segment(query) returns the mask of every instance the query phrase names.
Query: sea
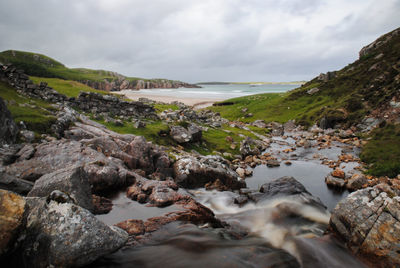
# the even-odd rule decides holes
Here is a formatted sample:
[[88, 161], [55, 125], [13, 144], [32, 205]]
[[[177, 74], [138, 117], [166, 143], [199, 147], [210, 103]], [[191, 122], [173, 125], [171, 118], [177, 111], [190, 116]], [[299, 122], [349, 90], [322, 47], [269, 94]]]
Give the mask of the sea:
[[203, 98], [220, 100], [221, 99], [227, 99], [250, 95], [264, 93], [283, 93], [287, 91], [291, 90], [300, 86], [300, 84], [234, 84], [212, 85], [206, 84], [208, 85], [201, 85], [201, 88], [189, 88], [167, 89], [143, 89], [139, 91], [142, 93], [160, 96], [180, 97], [185, 98], [196, 98], [201, 99]]

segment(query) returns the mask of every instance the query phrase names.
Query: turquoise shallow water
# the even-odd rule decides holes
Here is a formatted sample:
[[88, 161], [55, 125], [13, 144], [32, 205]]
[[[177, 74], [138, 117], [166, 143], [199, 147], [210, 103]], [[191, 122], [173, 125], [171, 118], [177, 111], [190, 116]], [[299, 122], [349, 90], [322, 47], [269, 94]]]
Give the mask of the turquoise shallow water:
[[189, 88], [167, 89], [143, 89], [138, 92], [154, 95], [161, 96], [167, 96], [187, 98], [195, 98], [226, 99], [262, 93], [282, 93], [298, 87], [301, 85], [268, 84], [262, 85], [247, 85], [230, 84], [226, 85], [202, 85], [202, 88]]

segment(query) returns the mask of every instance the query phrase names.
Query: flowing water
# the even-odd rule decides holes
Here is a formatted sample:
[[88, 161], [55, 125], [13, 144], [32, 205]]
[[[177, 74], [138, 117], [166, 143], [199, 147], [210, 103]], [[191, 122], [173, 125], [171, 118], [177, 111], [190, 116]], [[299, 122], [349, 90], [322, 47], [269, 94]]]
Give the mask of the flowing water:
[[[319, 198], [327, 207], [311, 205], [297, 196], [287, 196], [256, 203], [249, 203], [241, 207], [232, 202], [238, 193], [209, 191], [199, 189], [190, 191], [197, 201], [213, 210], [217, 218], [229, 224], [230, 227], [217, 229], [206, 226], [199, 227], [191, 224], [176, 223], [168, 224], [152, 234], [151, 241], [140, 246], [128, 247], [95, 262], [92, 267], [354, 267], [365, 267], [333, 238], [324, 234], [329, 222], [330, 212], [340, 199], [344, 198], [349, 192], [338, 192], [328, 189], [323, 178], [332, 170], [321, 163], [320, 158], [336, 160], [343, 150], [347, 150], [346, 145], [337, 143], [330, 148], [319, 150], [315, 148], [297, 148], [295, 152], [290, 154], [283, 153], [284, 149], [293, 147], [295, 141], [291, 138], [285, 139], [275, 138], [268, 151], [282, 160], [290, 159], [292, 165], [272, 168], [261, 166], [256, 167], [252, 177], [246, 179], [248, 188], [258, 190], [262, 184], [283, 176], [292, 176], [302, 183], [311, 194]], [[154, 216], [158, 216], [175, 209], [174, 207], [161, 208], [149, 208], [127, 199], [122, 192], [114, 200], [114, 207], [110, 214], [98, 217], [110, 224], [129, 218], [144, 219]], [[348, 172], [357, 165], [356, 163], [344, 163]], [[355, 149], [349, 153], [358, 154]]]

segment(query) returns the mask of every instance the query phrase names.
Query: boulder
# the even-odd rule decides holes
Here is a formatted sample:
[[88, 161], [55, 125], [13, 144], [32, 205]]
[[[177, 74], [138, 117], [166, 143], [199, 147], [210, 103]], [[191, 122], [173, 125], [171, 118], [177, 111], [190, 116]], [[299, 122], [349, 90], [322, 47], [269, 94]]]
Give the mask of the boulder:
[[68, 194], [75, 202], [78, 205], [91, 211], [95, 210], [94, 209], [92, 199], [91, 189], [88, 177], [82, 166], [72, 167], [61, 169], [45, 175], [36, 180], [33, 188], [28, 195], [30, 197], [45, 197], [55, 190], [58, 190]]
[[0, 190], [0, 256], [8, 252], [12, 247], [13, 243], [16, 239], [21, 226], [23, 226], [24, 222], [25, 200], [20, 196], [16, 194], [9, 191], [4, 190]]
[[228, 189], [239, 189], [245, 187], [245, 182], [238, 180], [237, 174], [232, 170], [229, 167], [228, 163], [222, 157], [209, 155], [210, 156], [184, 157], [176, 161], [173, 166], [175, 177], [175, 182], [182, 187], [191, 189], [201, 187], [210, 182], [214, 182], [218, 178]]
[[181, 144], [187, 143], [192, 141], [192, 136], [188, 130], [181, 126], [172, 126], [170, 129], [170, 135], [172, 139]]
[[202, 130], [198, 125], [194, 124], [190, 124], [188, 127], [188, 131], [189, 133], [192, 137], [192, 142], [197, 142], [201, 141], [202, 135]]
[[293, 177], [285, 176], [264, 184], [261, 186], [259, 192], [249, 193], [249, 198], [256, 202], [261, 202], [272, 199], [277, 198], [288, 197], [292, 199], [297, 200], [302, 203], [318, 208], [325, 211], [326, 207], [321, 201], [318, 197], [315, 197], [309, 193], [303, 185]]
[[355, 174], [347, 181], [346, 188], [351, 191], [355, 191], [363, 188], [364, 185], [368, 183], [368, 181], [364, 174]]
[[369, 187], [352, 193], [338, 203], [331, 215], [330, 224], [331, 229], [342, 239], [353, 253], [363, 258], [374, 267], [396, 267], [400, 266], [400, 254], [398, 241], [400, 241], [400, 198], [397, 192], [386, 184], [380, 184], [373, 187]]
[[342, 178], [335, 177], [330, 175], [329, 174], [326, 178], [325, 176], [325, 183], [329, 186], [335, 188], [344, 188], [346, 183], [344, 179]]
[[243, 158], [249, 155], [259, 155], [261, 152], [263, 146], [261, 142], [260, 143], [249, 137], [246, 137], [245, 139], [240, 142], [240, 146], [239, 150]]
[[53, 200], [44, 198], [27, 198], [26, 201], [28, 206], [26, 219], [27, 223], [25, 229], [21, 235], [24, 239], [10, 261], [10, 265], [23, 266], [34, 264], [35, 267], [74, 267], [83, 266], [92, 262], [96, 259], [117, 250], [125, 244], [128, 238], [128, 234], [120, 228], [114, 227], [109, 227], [100, 221], [87, 210], [70, 203], [59, 203]]
[[13, 143], [15, 142], [18, 134], [18, 128], [13, 119], [11, 114], [2, 98], [0, 98], [0, 145], [8, 144]]
[[8, 190], [22, 195], [26, 195], [33, 187], [34, 183], [31, 182], [26, 180], [20, 179], [17, 178], [13, 176], [0, 171], [0, 189]]

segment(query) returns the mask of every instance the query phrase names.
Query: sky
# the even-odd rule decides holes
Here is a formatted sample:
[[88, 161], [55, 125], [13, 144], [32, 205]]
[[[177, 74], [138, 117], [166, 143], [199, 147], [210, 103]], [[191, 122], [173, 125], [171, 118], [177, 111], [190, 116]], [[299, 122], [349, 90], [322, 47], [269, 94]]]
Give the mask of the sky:
[[383, 34], [400, 27], [400, 0], [125, 0], [1, 0], [0, 5], [0, 51], [11, 49], [35, 52], [47, 55], [71, 67], [82, 67], [115, 71], [127, 76], [150, 78], [166, 78], [190, 82], [211, 81], [291, 81], [308, 80], [323, 72], [338, 70], [357, 59], [359, 50]]

